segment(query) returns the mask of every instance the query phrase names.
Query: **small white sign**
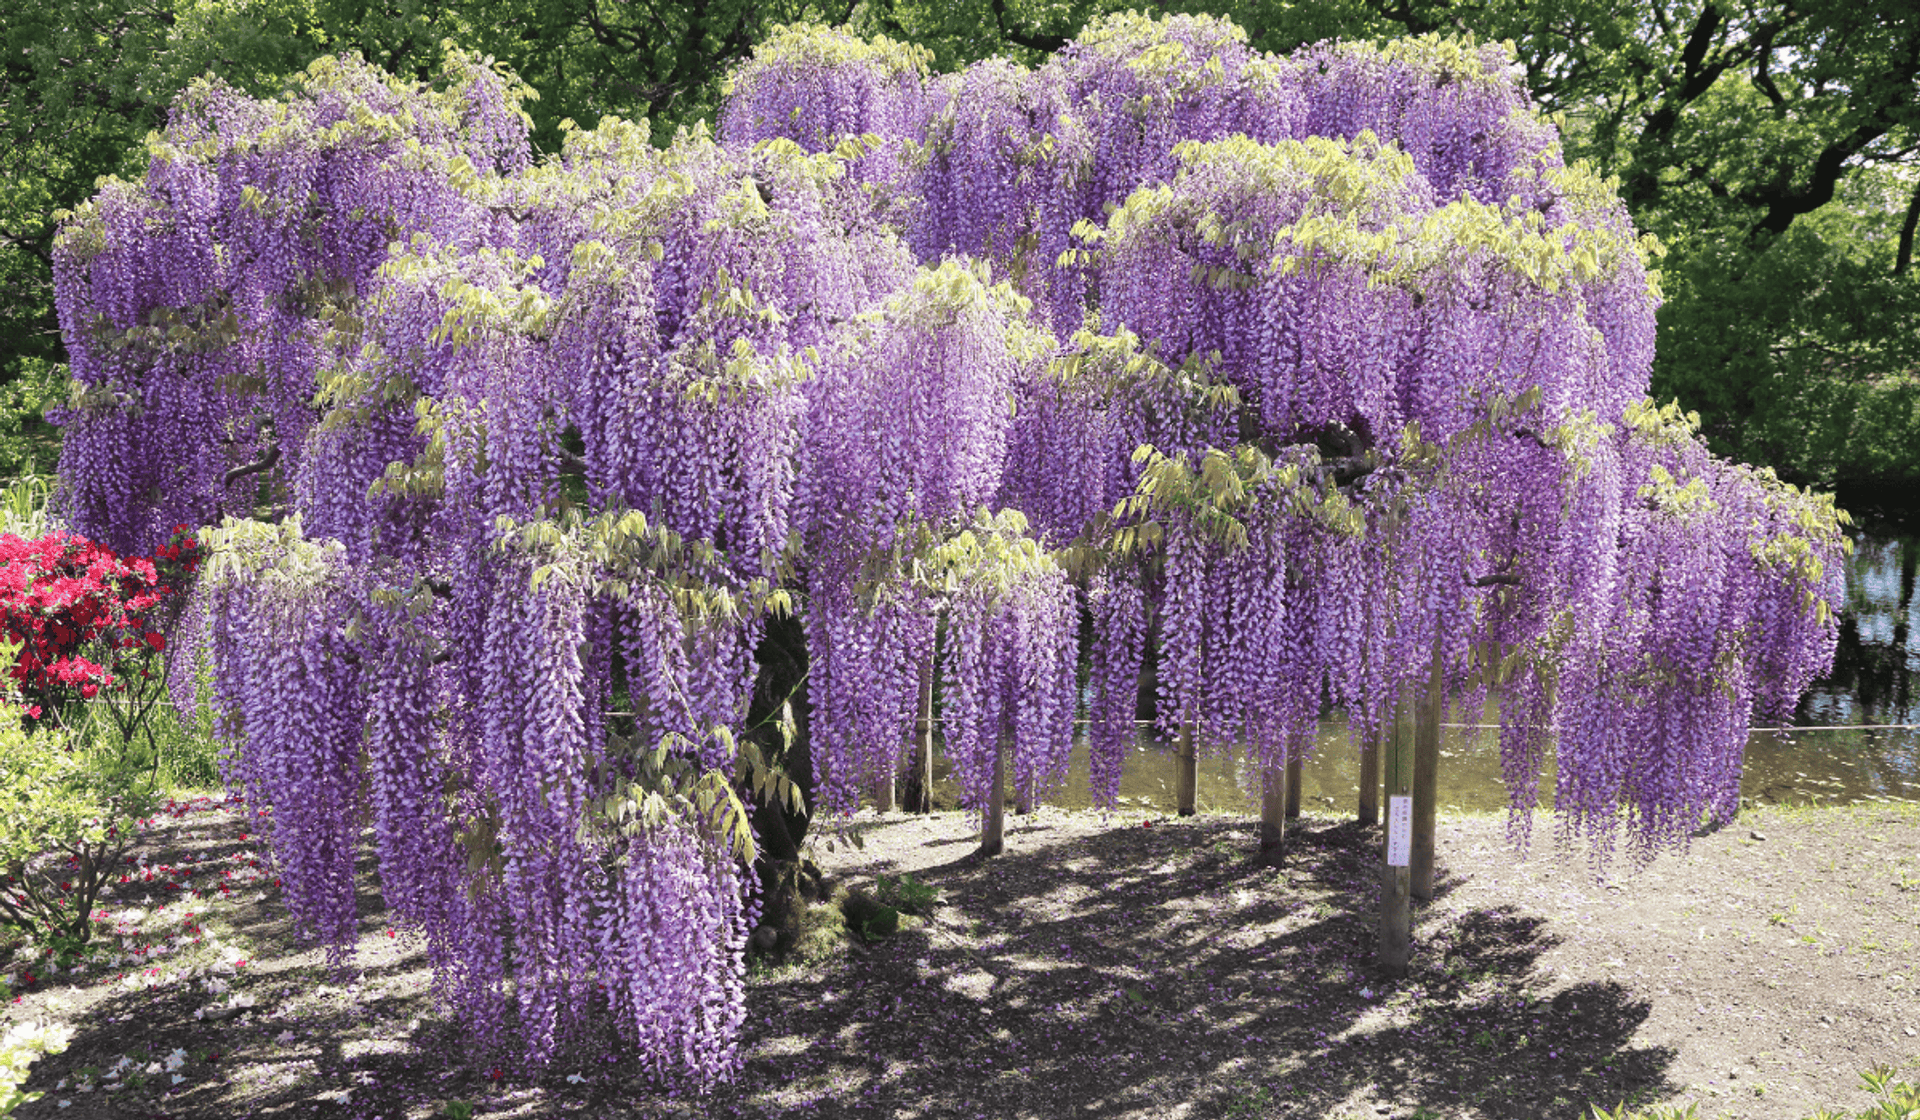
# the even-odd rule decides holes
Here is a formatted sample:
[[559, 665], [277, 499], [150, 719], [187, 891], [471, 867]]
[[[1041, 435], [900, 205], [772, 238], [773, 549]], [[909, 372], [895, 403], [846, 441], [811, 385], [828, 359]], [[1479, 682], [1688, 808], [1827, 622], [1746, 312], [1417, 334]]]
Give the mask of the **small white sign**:
[[1387, 865], [1393, 867], [1410, 867], [1410, 857], [1412, 822], [1411, 798], [1407, 796], [1389, 796], [1388, 822]]

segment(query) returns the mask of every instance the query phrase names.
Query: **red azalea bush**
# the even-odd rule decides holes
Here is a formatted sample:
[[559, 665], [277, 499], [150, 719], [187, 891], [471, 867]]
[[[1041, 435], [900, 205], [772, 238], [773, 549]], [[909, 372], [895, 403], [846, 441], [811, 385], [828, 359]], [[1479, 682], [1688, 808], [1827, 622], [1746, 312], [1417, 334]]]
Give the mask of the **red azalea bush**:
[[0, 535], [0, 642], [20, 647], [10, 672], [11, 688], [25, 699], [27, 716], [41, 719], [75, 698], [89, 700], [122, 673], [151, 671], [138, 663], [165, 648], [165, 639], [157, 625], [157, 612], [174, 587], [199, 567], [199, 544], [187, 526], [178, 526], [171, 539], [150, 557], [125, 558], [79, 535], [57, 530], [31, 541], [11, 534]]
[[[79, 535], [57, 530], [32, 540], [0, 534], [0, 717], [11, 713], [17, 703], [23, 720], [0, 719], [0, 925], [20, 930], [67, 961], [83, 951], [91, 936], [94, 903], [135, 839], [137, 823], [156, 803], [160, 753], [149, 718], [164, 692], [157, 660], [166, 643], [160, 618], [173, 592], [199, 567], [199, 543], [184, 525], [151, 557], [125, 558]], [[87, 719], [62, 719], [62, 705], [99, 698], [103, 701]]]

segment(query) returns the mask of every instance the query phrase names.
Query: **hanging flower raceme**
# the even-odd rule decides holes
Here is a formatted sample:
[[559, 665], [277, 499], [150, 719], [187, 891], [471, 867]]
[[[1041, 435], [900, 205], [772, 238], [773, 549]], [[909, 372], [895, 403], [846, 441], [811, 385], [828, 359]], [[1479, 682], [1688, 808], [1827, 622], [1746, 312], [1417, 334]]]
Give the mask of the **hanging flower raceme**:
[[855, 163], [855, 174], [865, 181], [899, 186], [905, 179], [905, 145], [920, 138], [927, 114], [925, 87], [931, 55], [925, 49], [885, 38], [861, 39], [841, 29], [810, 25], [782, 27], [756, 46], [750, 61], [733, 73], [719, 133], [727, 144], [742, 148], [775, 138], [794, 141], [810, 152], [828, 151], [844, 143], [857, 155], [863, 147], [871, 151]]
[[1619, 514], [1616, 593], [1596, 604], [1601, 616], [1592, 627], [1564, 623], [1575, 649], [1556, 679], [1559, 801], [1566, 827], [1607, 851], [1623, 818], [1636, 859], [1685, 841], [1705, 815], [1725, 821], [1736, 811], [1742, 752], [1755, 717], [1776, 718], [1830, 660], [1836, 621], [1829, 606], [1842, 594], [1843, 517], [1833, 507], [1763, 473], [1714, 459], [1698, 441], [1692, 417], [1646, 405], [1629, 411], [1609, 450], [1617, 466], [1594, 481], [1611, 489]]
[[1231, 444], [1238, 427], [1239, 392], [1216, 376], [1209, 362], [1195, 357], [1173, 368], [1137, 336], [1123, 328], [1110, 336], [1081, 332], [1016, 387], [1017, 398], [1006, 464], [997, 504], [1023, 511], [1037, 536], [1057, 545], [1100, 533], [1115, 504], [1134, 493], [1143, 469], [1137, 450], [1148, 444], [1169, 454], [1200, 455], [1206, 448]]
[[1117, 804], [1124, 761], [1138, 740], [1137, 718], [1141, 674], [1149, 633], [1149, 599], [1137, 573], [1100, 573], [1091, 576], [1086, 598], [1093, 625], [1088, 677], [1090, 796], [1094, 804], [1107, 809]]
[[1368, 131], [1408, 153], [1442, 200], [1468, 196], [1485, 204], [1501, 204], [1521, 190], [1534, 202], [1533, 179], [1541, 172], [1562, 166], [1555, 130], [1532, 111], [1520, 64], [1506, 44], [1472, 44], [1430, 34], [1378, 44], [1361, 42], [1321, 43], [1292, 55], [1304, 101], [1304, 132], [1317, 136], [1351, 140]]
[[809, 558], [806, 622], [810, 655], [811, 750], [826, 808], [840, 814], [856, 808], [862, 792], [898, 773], [912, 735], [921, 677], [931, 664], [940, 602], [916, 573], [924, 552], [990, 500], [1002, 485], [1014, 388], [1044, 354], [1044, 339], [1026, 322], [1026, 302], [1003, 285], [991, 284], [985, 267], [950, 262], [924, 270], [871, 314], [844, 325], [826, 349], [821, 376], [811, 382], [798, 505]]
[[1037, 203], [1047, 183], [1047, 143], [1037, 86], [1026, 69], [1003, 59], [986, 59], [932, 84], [927, 94], [932, 110], [917, 156], [911, 189], [919, 205], [905, 235], [920, 261], [932, 263], [954, 254], [983, 258], [1004, 275], [1015, 275], [1026, 251], [1022, 243], [1037, 231]]
[[809, 407], [802, 461], [801, 515], [808, 541], [817, 549], [893, 549], [911, 535], [959, 522], [996, 495], [1007, 456], [1013, 389], [1044, 352], [1044, 343], [1025, 322], [1026, 302], [1002, 285], [991, 285], [985, 270], [951, 262], [921, 272], [872, 316], [847, 324], [829, 345], [822, 374], [808, 386]]
[[891, 781], [904, 767], [917, 716], [921, 674], [933, 659], [939, 604], [921, 587], [897, 571], [862, 572], [853, 554], [818, 561], [811, 570], [805, 622], [809, 655], [810, 749], [819, 804], [830, 814], [849, 814], [878, 782]]
[[948, 639], [943, 648], [941, 671], [946, 704], [946, 753], [965, 802], [978, 812], [987, 805], [1001, 751], [1010, 752], [1015, 789], [1034, 799], [1065, 777], [1071, 745], [1078, 612], [1072, 587], [1058, 563], [1026, 534], [1025, 520], [1015, 512], [1007, 511], [992, 519], [982, 518], [937, 548], [930, 563], [948, 606]]
[[297, 517], [277, 526], [230, 520], [207, 534], [209, 564], [199, 588], [215, 632], [231, 640], [216, 640], [209, 651], [215, 694], [228, 702], [223, 723], [229, 737], [224, 775], [255, 804], [274, 806], [268, 840], [292, 912], [306, 934], [322, 943], [334, 968], [344, 968], [357, 936], [357, 896], [354, 875], [362, 778], [359, 763], [367, 704], [359, 658], [346, 640], [344, 626], [364, 573], [355, 570], [338, 544], [305, 541]]
[[[1312, 744], [1330, 654], [1341, 647], [1314, 643], [1324, 605], [1342, 600], [1328, 585], [1347, 573], [1322, 562], [1324, 554], [1342, 549], [1367, 529], [1366, 514], [1329, 481], [1316, 455], [1296, 449], [1277, 464], [1249, 446], [1230, 454], [1214, 448], [1196, 459], [1142, 449], [1144, 469], [1135, 494], [1117, 505], [1111, 532], [1119, 555], [1137, 554], [1158, 564], [1159, 722], [1167, 738], [1192, 737], [1201, 748], [1229, 751], [1243, 745], [1260, 768], [1282, 765]], [[1112, 695], [1124, 689], [1119, 681], [1102, 685]]]
[[76, 386], [61, 415], [68, 518], [75, 527], [122, 550], [148, 547], [176, 523], [205, 524], [226, 512], [251, 513], [262, 496], [297, 472], [304, 454], [318, 374], [331, 356], [322, 342], [328, 323], [350, 315], [392, 242], [423, 231], [448, 239], [472, 228], [479, 213], [456, 186], [462, 170], [524, 165], [527, 127], [516, 101], [527, 92], [456, 51], [443, 90], [399, 82], [354, 59], [321, 59], [311, 66], [286, 101], [255, 101], [213, 80], [184, 92], [154, 146], [144, 182], [114, 182], [67, 220], [55, 251], [56, 288]]
[[1306, 114], [1292, 63], [1255, 53], [1247, 46], [1245, 33], [1229, 21], [1210, 16], [1174, 15], [1159, 18], [1126, 12], [1098, 20], [1033, 73], [1039, 132], [1045, 134], [1044, 158], [1034, 177], [1036, 222], [1025, 287], [1063, 338], [1084, 327], [1087, 304], [1104, 307], [1108, 300], [1071, 237], [1083, 223], [1095, 223], [1134, 191], [1172, 180], [1178, 165], [1177, 152], [1181, 144], [1243, 135], [1268, 144], [1301, 137]]
[[741, 962], [748, 934], [758, 916], [751, 885], [734, 853], [714, 843], [708, 830], [688, 814], [665, 812], [627, 841], [624, 865], [612, 886], [601, 955], [613, 1008], [624, 1034], [637, 1046], [646, 1070], [662, 1082], [703, 1087], [731, 1078], [739, 1065], [738, 1037], [745, 1018], [745, 970]]

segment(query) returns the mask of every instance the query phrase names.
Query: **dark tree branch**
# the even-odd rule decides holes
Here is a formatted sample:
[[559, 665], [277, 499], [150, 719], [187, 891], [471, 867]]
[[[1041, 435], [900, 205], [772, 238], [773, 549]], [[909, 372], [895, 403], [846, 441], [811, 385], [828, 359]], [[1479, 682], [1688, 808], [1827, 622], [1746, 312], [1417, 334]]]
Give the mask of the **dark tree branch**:
[[223, 485], [229, 485], [242, 478], [271, 470], [279, 461], [281, 454], [280, 446], [276, 443], [269, 446], [266, 452], [259, 460], [228, 470], [223, 477]]
[[1362, 455], [1353, 457], [1325, 460], [1323, 464], [1337, 488], [1344, 489], [1373, 473], [1377, 468], [1374, 464], [1368, 463]]
[[1764, 94], [1777, 110], [1785, 110], [1787, 106], [1786, 100], [1781, 93], [1770, 72], [1772, 57], [1773, 41], [1777, 33], [1778, 28], [1770, 28], [1758, 44], [1758, 65], [1753, 80], [1754, 87]]
[[1920, 181], [1916, 183], [1906, 211], [1899, 238], [1893, 275], [1897, 277], [1904, 276], [1911, 264], [1916, 227], [1920, 222]]
[[1673, 29], [1667, 18], [1665, 3], [1655, 3], [1652, 7], [1652, 13], [1656, 23], [1662, 35], [1667, 38], [1672, 38], [1674, 34]]
[[1816, 159], [1808, 183], [1798, 187], [1779, 180], [1765, 187], [1740, 192], [1739, 198], [1751, 206], [1766, 207], [1766, 213], [1748, 232], [1752, 238], [1763, 233], [1777, 235], [1783, 233], [1799, 215], [1815, 210], [1831, 201], [1850, 158], [1886, 131], [1886, 124], [1867, 124], [1828, 144]]
[[1041, 53], [1051, 54], [1064, 47], [1068, 40], [1065, 36], [1026, 32], [1007, 29], [1005, 0], [990, 0], [996, 27], [1002, 39]]
[[1908, 30], [1904, 53], [1884, 76], [1875, 76], [1883, 92], [1856, 127], [1828, 143], [1815, 160], [1810, 178], [1804, 186], [1794, 186], [1790, 175], [1783, 174], [1776, 183], [1740, 194], [1741, 201], [1766, 209], [1765, 216], [1749, 230], [1750, 238], [1783, 234], [1797, 216], [1811, 212], [1831, 202], [1849, 163], [1882, 137], [1911, 117], [1912, 91], [1916, 77], [1920, 77], [1920, 27]]
[[[1667, 145], [1685, 110], [1693, 102], [1706, 94], [1728, 69], [1754, 58], [1781, 33], [1800, 19], [1799, 13], [1788, 8], [1779, 19], [1756, 28], [1741, 46], [1714, 53], [1713, 43], [1725, 28], [1724, 15], [1713, 2], [1704, 6], [1688, 35], [1680, 60], [1680, 74], [1662, 73], [1653, 77], [1659, 88], [1656, 107], [1646, 115], [1640, 139], [1642, 148], [1653, 149]], [[1634, 209], [1652, 202], [1661, 192], [1657, 168], [1637, 167], [1622, 185], [1623, 199]]]
[[52, 266], [51, 244], [53, 233], [53, 227], [50, 223], [41, 230], [31, 235], [17, 234], [10, 230], [0, 229], [0, 243], [25, 252], [33, 257], [49, 270]]
[[1468, 586], [1477, 588], [1492, 586], [1517, 586], [1522, 583], [1522, 579], [1517, 573], [1509, 572], [1500, 572], [1479, 577], [1467, 578], [1466, 582]]
[[1703, 63], [1724, 18], [1716, 4], [1709, 3], [1702, 10], [1684, 48], [1681, 60], [1688, 100], [1698, 96], [1718, 77], [1719, 69], [1703, 67]]
[[[601, 17], [598, 3], [589, 3], [586, 7], [584, 21], [589, 31], [603, 46], [628, 53], [642, 53], [647, 46], [646, 40], [629, 29], [609, 24]], [[661, 31], [665, 34], [665, 27], [661, 24]]]
[[1384, 10], [1381, 14], [1404, 27], [1408, 35], [1423, 35], [1439, 30], [1442, 25], [1440, 21], [1430, 18], [1423, 12], [1414, 10], [1410, 0], [1399, 0], [1392, 8]]

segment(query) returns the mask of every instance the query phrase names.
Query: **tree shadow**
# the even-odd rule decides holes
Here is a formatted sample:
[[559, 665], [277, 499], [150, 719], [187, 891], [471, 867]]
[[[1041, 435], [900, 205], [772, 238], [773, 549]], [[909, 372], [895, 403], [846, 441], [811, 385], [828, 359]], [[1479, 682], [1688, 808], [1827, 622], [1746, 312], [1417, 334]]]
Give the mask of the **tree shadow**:
[[[1395, 981], [1376, 971], [1378, 831], [1349, 824], [1296, 827], [1283, 869], [1263, 867], [1251, 855], [1248, 823], [1203, 819], [1122, 829], [980, 860], [966, 857], [915, 873], [940, 890], [944, 905], [931, 923], [871, 947], [865, 955], [754, 989], [743, 1048], [748, 1060], [740, 1085], [721, 1088], [702, 1115], [772, 1116], [799, 1107], [824, 1115], [945, 1117], [1326, 1116], [1357, 1108], [1500, 1116], [1571, 1115], [1590, 1101], [1642, 1098], [1663, 1091], [1672, 1052], [1630, 1042], [1651, 1005], [1617, 984], [1580, 984], [1542, 1002], [1534, 965], [1556, 941], [1541, 918], [1506, 907], [1445, 917], [1436, 905], [1420, 910], [1413, 972]], [[1443, 875], [1435, 891], [1442, 900], [1459, 881]]]
[[[966, 855], [913, 872], [942, 898], [929, 920], [834, 959], [754, 973], [737, 1078], [702, 1095], [661, 1092], [645, 1075], [640, 1058], [606, 1026], [539, 1072], [482, 1053], [465, 1024], [436, 1015], [417, 951], [363, 971], [357, 997], [325, 998], [299, 1023], [269, 1018], [272, 1008], [308, 1003], [325, 970], [289, 959], [233, 981], [261, 998], [260, 1022], [213, 1024], [191, 1018], [208, 997], [189, 990], [112, 994], [88, 1009], [69, 1055], [46, 1060], [61, 1076], [119, 1053], [224, 1050], [178, 1092], [79, 1097], [59, 1118], [433, 1115], [439, 1100], [479, 1101], [476, 1117], [506, 1116], [995, 1118], [1328, 1117], [1345, 1114], [1537, 1117], [1576, 1115], [1586, 1103], [1663, 1096], [1673, 1052], [1631, 1041], [1650, 1004], [1619, 984], [1584, 984], [1547, 993], [1535, 966], [1556, 940], [1541, 917], [1510, 907], [1451, 913], [1445, 901], [1461, 880], [1442, 874], [1436, 903], [1417, 911], [1413, 972], [1393, 980], [1376, 971], [1379, 831], [1348, 823], [1298, 822], [1281, 869], [1259, 863], [1249, 820], [1203, 817], [1049, 840], [1039, 826], [1021, 847], [987, 861]], [[383, 920], [369, 865], [362, 865], [362, 933], [378, 933]], [[253, 908], [249, 938], [289, 938], [276, 905]], [[221, 1084], [220, 1070], [247, 1070], [248, 1078]], [[352, 1084], [349, 1099], [319, 1095]]]

